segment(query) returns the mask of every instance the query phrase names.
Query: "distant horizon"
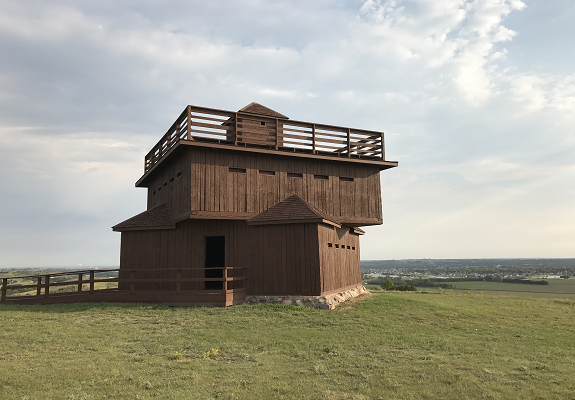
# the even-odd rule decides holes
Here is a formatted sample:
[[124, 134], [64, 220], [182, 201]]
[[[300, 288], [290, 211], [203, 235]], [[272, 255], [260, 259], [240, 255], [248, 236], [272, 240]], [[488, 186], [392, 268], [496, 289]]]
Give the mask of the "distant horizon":
[[[378, 259], [360, 260], [360, 262], [396, 261], [421, 261], [430, 260], [445, 261], [458, 260], [456, 261], [465, 260], [575, 260], [575, 257], [487, 257], [485, 258], [416, 258], [394, 259]], [[55, 269], [59, 268], [72, 269], [93, 269], [97, 268], [108, 269], [117, 269], [121, 267], [118, 265], [93, 265], [91, 266], [29, 266], [7, 267], [0, 267], [0, 270], [9, 269]]]

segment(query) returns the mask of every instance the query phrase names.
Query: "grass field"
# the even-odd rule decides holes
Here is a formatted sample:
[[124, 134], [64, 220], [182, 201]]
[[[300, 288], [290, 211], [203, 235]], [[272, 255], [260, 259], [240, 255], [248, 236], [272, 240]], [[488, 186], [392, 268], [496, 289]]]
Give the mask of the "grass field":
[[568, 298], [573, 298], [575, 295], [575, 277], [568, 279], [548, 279], [549, 285], [540, 285], [509, 283], [480, 281], [458, 282], [453, 282], [454, 290], [463, 290], [482, 291], [486, 293], [497, 295], [509, 295], [527, 297]]
[[225, 309], [179, 308], [133, 304], [88, 304], [37, 306], [0, 306], [0, 366], [0, 399], [403, 399], [575, 399], [575, 300], [532, 299], [456, 293], [387, 292], [378, 294], [340, 310], [324, 311], [285, 305], [238, 306]]

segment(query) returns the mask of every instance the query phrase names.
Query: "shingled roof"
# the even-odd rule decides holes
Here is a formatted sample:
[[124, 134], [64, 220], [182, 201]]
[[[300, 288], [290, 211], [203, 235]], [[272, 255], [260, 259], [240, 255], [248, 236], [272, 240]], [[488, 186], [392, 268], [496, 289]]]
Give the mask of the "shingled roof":
[[239, 110], [238, 112], [242, 112], [261, 115], [267, 116], [275, 118], [289, 119], [288, 117], [275, 111], [256, 102], [253, 102]]
[[339, 228], [341, 225], [331, 220], [313, 208], [312, 206], [296, 195], [292, 196], [278, 203], [247, 221], [247, 225], [258, 225], [300, 223], [311, 223], [315, 222], [329, 224]]
[[176, 227], [175, 223], [168, 209], [167, 205], [163, 203], [124, 221], [112, 227], [114, 231], [146, 230], [167, 229], [175, 229]]

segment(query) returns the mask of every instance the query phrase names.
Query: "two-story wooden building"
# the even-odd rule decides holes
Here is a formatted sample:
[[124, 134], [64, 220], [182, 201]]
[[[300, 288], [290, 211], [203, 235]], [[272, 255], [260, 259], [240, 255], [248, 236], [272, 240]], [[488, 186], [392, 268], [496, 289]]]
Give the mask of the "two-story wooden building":
[[241, 303], [246, 296], [319, 296], [361, 285], [359, 237], [364, 232], [358, 227], [382, 224], [380, 171], [397, 166], [397, 162], [385, 161], [384, 133], [293, 120], [257, 103], [253, 103], [236, 112], [188, 106], [145, 159], [144, 173], [135, 186], [147, 188], [147, 210], [113, 227], [121, 233], [120, 278], [138, 279], [132, 290], [147, 294], [145, 300], [188, 305], [228, 305]]

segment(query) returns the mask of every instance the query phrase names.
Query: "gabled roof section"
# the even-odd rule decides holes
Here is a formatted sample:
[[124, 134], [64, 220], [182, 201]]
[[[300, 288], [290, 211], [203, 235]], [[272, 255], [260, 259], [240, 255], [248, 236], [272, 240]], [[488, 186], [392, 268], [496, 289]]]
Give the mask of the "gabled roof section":
[[261, 115], [267, 116], [275, 118], [289, 119], [288, 117], [275, 111], [256, 102], [253, 102], [239, 110], [238, 112], [242, 112]]
[[176, 227], [175, 223], [168, 209], [167, 205], [164, 203], [152, 208], [124, 221], [112, 227], [113, 231], [147, 230], [170, 229], [175, 229]]
[[335, 226], [339, 228], [341, 225], [331, 220], [316, 210], [309, 204], [297, 195], [292, 196], [278, 203], [259, 214], [246, 221], [248, 225], [266, 225], [279, 224], [302, 223], [323, 223]]

